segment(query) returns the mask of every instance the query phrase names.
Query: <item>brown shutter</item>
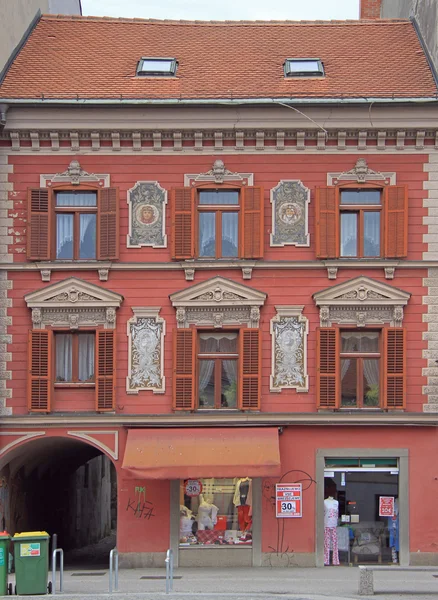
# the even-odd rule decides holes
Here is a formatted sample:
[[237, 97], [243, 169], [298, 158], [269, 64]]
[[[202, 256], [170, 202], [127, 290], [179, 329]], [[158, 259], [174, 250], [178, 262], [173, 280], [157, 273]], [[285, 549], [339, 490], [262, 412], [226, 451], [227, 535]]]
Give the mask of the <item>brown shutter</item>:
[[241, 222], [242, 240], [242, 248], [241, 250], [242, 258], [249, 259], [263, 258], [264, 254], [264, 191], [262, 187], [247, 187], [241, 189], [241, 194], [242, 216]]
[[388, 328], [384, 330], [384, 407], [390, 410], [397, 409], [404, 409], [406, 405], [406, 328]]
[[385, 258], [405, 258], [407, 255], [408, 214], [408, 187], [403, 186], [390, 186], [385, 189], [384, 196], [385, 232]]
[[99, 190], [98, 209], [98, 220], [97, 235], [98, 239], [97, 250], [97, 256], [98, 260], [114, 260], [119, 258], [119, 197], [118, 188], [104, 188]]
[[196, 343], [196, 329], [176, 329], [173, 333], [173, 343], [174, 347], [173, 358], [173, 409], [189, 411], [195, 409], [195, 383]]
[[337, 188], [333, 187], [316, 187], [316, 252], [317, 258], [325, 259], [326, 258], [337, 258], [339, 255], [339, 193]]
[[241, 329], [239, 339], [239, 408], [243, 410], [260, 410], [261, 386], [261, 345], [260, 330], [256, 329]]
[[171, 234], [172, 244], [172, 258], [179, 260], [194, 258], [194, 242], [195, 220], [195, 189], [188, 187], [172, 189], [172, 230]]
[[52, 372], [52, 342], [53, 336], [51, 330], [29, 330], [28, 357], [28, 410], [34, 412], [49, 412], [51, 409], [51, 404], [53, 383]]
[[50, 260], [50, 232], [51, 228], [50, 201], [49, 189], [45, 188], [40, 188], [36, 189], [28, 189], [28, 212], [27, 216], [28, 220], [27, 227], [27, 258], [30, 260]]
[[339, 367], [340, 363], [339, 332], [338, 328], [317, 328], [317, 401], [319, 409], [334, 409], [339, 406], [340, 386], [340, 371]]
[[96, 411], [98, 412], [115, 410], [115, 330], [96, 330], [96, 349], [95, 353], [96, 357], [95, 375], [96, 387]]

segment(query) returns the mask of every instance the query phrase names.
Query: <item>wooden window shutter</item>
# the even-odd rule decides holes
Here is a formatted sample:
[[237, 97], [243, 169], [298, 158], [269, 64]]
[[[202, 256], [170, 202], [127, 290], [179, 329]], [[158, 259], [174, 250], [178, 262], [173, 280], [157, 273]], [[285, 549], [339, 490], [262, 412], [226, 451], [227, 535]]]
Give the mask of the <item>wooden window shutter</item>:
[[317, 401], [319, 409], [335, 409], [339, 407], [340, 385], [340, 355], [339, 332], [338, 328], [317, 328]]
[[240, 330], [239, 343], [239, 378], [238, 382], [239, 386], [239, 408], [242, 410], [260, 410], [261, 388], [261, 334], [259, 329], [245, 329]]
[[195, 393], [196, 387], [195, 383], [196, 343], [196, 329], [176, 329], [173, 333], [173, 410], [193, 411], [195, 407]]
[[385, 258], [405, 258], [407, 254], [408, 218], [408, 187], [403, 185], [401, 186], [390, 186], [384, 189], [385, 237]]
[[30, 260], [50, 260], [50, 247], [51, 221], [50, 190], [46, 188], [40, 188], [36, 189], [28, 189], [27, 240], [27, 258]]
[[119, 197], [118, 188], [104, 188], [99, 190], [98, 209], [98, 215], [97, 236], [98, 240], [97, 247], [97, 256], [98, 260], [115, 260], [119, 258]]
[[264, 254], [264, 191], [262, 187], [251, 187], [241, 188], [241, 200], [242, 212], [241, 226], [242, 236], [242, 248], [241, 250], [242, 258], [249, 259], [254, 259], [263, 258]]
[[115, 330], [96, 330], [96, 349], [95, 353], [96, 359], [95, 371], [96, 391], [96, 411], [99, 412], [115, 410]]
[[50, 412], [51, 406], [53, 383], [52, 367], [53, 363], [52, 346], [53, 335], [51, 330], [29, 330], [28, 357], [28, 410], [34, 412]]
[[172, 229], [171, 233], [172, 245], [172, 259], [181, 260], [194, 258], [195, 215], [195, 189], [188, 187], [172, 188]]
[[316, 187], [316, 252], [317, 258], [325, 259], [326, 258], [337, 258], [339, 255], [339, 192], [337, 188], [333, 187]]
[[384, 332], [384, 407], [389, 410], [398, 409], [404, 409], [406, 406], [406, 328], [386, 328]]

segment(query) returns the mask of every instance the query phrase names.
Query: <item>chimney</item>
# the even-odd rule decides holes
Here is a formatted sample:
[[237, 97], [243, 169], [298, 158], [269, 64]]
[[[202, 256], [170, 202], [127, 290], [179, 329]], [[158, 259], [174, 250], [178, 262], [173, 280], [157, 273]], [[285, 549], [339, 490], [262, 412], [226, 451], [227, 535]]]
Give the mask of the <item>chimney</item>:
[[381, 8], [382, 0], [360, 0], [360, 19], [381, 19]]

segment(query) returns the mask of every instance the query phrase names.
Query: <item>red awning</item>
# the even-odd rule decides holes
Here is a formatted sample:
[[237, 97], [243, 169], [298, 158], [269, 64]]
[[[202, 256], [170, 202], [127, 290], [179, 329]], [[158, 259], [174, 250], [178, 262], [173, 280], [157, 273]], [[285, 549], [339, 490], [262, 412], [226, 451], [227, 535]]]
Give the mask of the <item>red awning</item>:
[[280, 462], [278, 428], [239, 428], [189, 428], [167, 429], [133, 429], [129, 430], [122, 468], [132, 477], [154, 479], [183, 479], [203, 477], [208, 478], [212, 477], [223, 478], [244, 476], [253, 477], [274, 477], [280, 475]]

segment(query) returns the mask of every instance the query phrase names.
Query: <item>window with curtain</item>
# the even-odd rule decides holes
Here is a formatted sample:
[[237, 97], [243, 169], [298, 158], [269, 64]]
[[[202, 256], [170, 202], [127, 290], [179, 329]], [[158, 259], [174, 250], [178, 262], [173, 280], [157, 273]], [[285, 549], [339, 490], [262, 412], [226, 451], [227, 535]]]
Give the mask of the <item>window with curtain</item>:
[[198, 403], [200, 409], [216, 409], [237, 408], [237, 383], [238, 361], [238, 334], [234, 332], [203, 332], [198, 334]]
[[87, 383], [94, 382], [95, 378], [95, 332], [55, 332], [55, 356], [56, 370], [55, 383]]
[[56, 230], [56, 258], [60, 260], [96, 259], [97, 202], [97, 193], [92, 191], [72, 191], [57, 191], [55, 196]]
[[356, 189], [341, 190], [340, 195], [340, 257], [372, 258], [381, 256], [381, 213], [382, 207], [381, 190], [364, 188]]
[[239, 194], [238, 190], [220, 189], [214, 190], [203, 190], [198, 192], [198, 246], [199, 256], [205, 258], [237, 258], [239, 254]]
[[370, 408], [379, 407], [381, 403], [380, 380], [380, 333], [376, 331], [341, 331], [341, 407], [348, 408]]

